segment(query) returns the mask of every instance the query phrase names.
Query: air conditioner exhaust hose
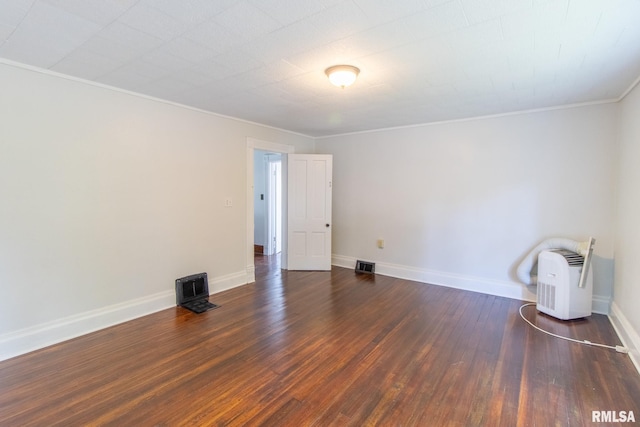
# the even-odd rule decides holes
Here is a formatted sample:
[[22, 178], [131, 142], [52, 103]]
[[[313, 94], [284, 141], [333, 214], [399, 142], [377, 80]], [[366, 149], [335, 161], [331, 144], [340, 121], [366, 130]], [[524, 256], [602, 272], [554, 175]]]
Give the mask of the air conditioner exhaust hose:
[[552, 238], [545, 240], [539, 244], [529, 252], [518, 266], [516, 270], [517, 278], [523, 283], [527, 285], [537, 285], [537, 269], [533, 269], [537, 266], [537, 258], [540, 252], [545, 250], [560, 249], [566, 249], [580, 254], [584, 256], [588, 254], [590, 247], [590, 242], [579, 242], [565, 238]]

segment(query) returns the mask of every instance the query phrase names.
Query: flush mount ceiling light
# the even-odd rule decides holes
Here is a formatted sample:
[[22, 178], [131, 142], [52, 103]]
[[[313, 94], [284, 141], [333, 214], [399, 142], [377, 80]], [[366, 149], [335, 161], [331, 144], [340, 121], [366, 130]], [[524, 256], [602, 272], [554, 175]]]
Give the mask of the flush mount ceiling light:
[[325, 71], [325, 73], [328, 77], [331, 83], [336, 86], [344, 88], [354, 83], [360, 71], [357, 67], [348, 65], [337, 65], [327, 68]]

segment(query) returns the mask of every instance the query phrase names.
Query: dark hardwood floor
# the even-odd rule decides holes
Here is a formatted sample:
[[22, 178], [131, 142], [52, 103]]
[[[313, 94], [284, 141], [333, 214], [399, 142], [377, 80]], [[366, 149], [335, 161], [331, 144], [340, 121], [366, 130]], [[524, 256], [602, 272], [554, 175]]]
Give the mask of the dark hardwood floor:
[[[543, 334], [526, 325], [518, 315], [519, 301], [380, 276], [358, 275], [349, 269], [335, 268], [330, 272], [292, 272], [269, 267], [278, 260], [272, 257], [256, 257], [258, 282], [214, 295], [211, 300], [222, 307], [199, 315], [176, 307], [0, 363], [0, 426], [67, 426], [102, 425], [125, 426], [223, 425], [308, 426], [592, 426], [592, 411], [632, 411], [640, 422], [640, 377], [627, 356], [614, 351], [566, 342]], [[602, 343], [619, 344], [606, 316], [595, 315], [585, 320], [564, 322], [536, 313], [534, 306], [526, 308], [527, 317], [553, 332]]]

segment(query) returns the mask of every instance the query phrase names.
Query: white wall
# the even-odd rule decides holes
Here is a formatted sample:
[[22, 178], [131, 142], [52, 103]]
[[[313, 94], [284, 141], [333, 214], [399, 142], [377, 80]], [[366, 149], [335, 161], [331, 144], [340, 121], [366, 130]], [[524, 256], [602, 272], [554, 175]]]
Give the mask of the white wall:
[[639, 166], [640, 154], [640, 87], [637, 87], [621, 101], [619, 150], [618, 151], [617, 207], [616, 211], [615, 254], [614, 319], [614, 324], [625, 329], [627, 344], [636, 348], [632, 354], [637, 367], [640, 371], [640, 301], [640, 170]]
[[[245, 283], [247, 275], [247, 174], [246, 167], [247, 137], [296, 146], [299, 152], [312, 152], [313, 140], [302, 136], [197, 111], [0, 62], [0, 359], [175, 304], [174, 280], [181, 276], [207, 270], [212, 291]], [[233, 199], [233, 207], [223, 207], [227, 196]]]
[[[316, 152], [334, 154], [334, 184], [333, 241], [334, 263], [352, 267], [355, 259], [374, 260], [378, 272], [434, 283], [519, 298], [536, 299], [534, 295], [516, 281], [515, 268], [523, 256], [543, 239], [559, 236], [580, 240], [593, 236], [597, 239], [594, 264], [596, 304], [600, 311], [607, 311], [612, 289], [614, 151], [617, 105], [608, 104], [431, 125], [324, 138], [316, 141]], [[386, 248], [378, 249], [375, 243], [380, 237], [386, 240]]]

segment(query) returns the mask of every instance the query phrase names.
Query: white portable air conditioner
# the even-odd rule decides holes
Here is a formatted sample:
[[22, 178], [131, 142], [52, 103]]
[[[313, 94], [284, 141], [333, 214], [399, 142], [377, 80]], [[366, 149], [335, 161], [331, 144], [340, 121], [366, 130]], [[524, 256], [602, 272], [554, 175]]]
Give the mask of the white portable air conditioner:
[[542, 251], [538, 256], [537, 307], [539, 311], [560, 319], [565, 320], [591, 316], [593, 284], [592, 275], [589, 268], [595, 239], [591, 238], [588, 249], [585, 256], [576, 253], [565, 249], [549, 250]]

